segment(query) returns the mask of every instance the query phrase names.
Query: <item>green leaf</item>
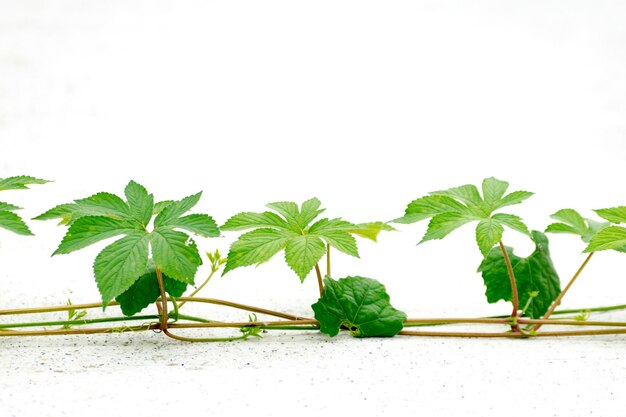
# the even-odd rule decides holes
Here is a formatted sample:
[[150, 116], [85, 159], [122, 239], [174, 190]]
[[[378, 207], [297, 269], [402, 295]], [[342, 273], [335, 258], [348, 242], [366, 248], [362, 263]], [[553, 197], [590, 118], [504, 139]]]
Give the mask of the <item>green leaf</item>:
[[529, 198], [534, 195], [534, 193], [525, 191], [515, 191], [505, 196], [493, 206], [493, 210], [496, 210], [500, 208], [512, 205], [518, 204]]
[[462, 214], [451, 212], [443, 213], [433, 216], [429, 223], [427, 231], [420, 243], [435, 239], [442, 239], [450, 233], [458, 228], [471, 221], [476, 220], [476, 218]]
[[306, 228], [310, 222], [311, 222], [321, 214], [326, 209], [320, 209], [321, 204], [320, 200], [316, 198], [313, 198], [306, 201], [302, 204], [299, 217], [298, 224], [302, 229]]
[[61, 243], [53, 255], [63, 254], [67, 254], [79, 249], [81, 249], [103, 240], [124, 234], [129, 234], [139, 231], [126, 221], [112, 218], [97, 216], [88, 216], [80, 218], [73, 223], [64, 237]]
[[493, 219], [486, 219], [479, 222], [476, 229], [476, 237], [477, 243], [482, 254], [486, 256], [493, 247], [497, 243], [501, 240], [504, 229], [502, 225], [497, 221]]
[[302, 233], [303, 229], [300, 224], [300, 218], [301, 220], [300, 212], [296, 203], [292, 202], [274, 202], [266, 205], [266, 207], [270, 208], [276, 211], [284, 217], [288, 224], [288, 227], [293, 231], [297, 233]]
[[326, 246], [318, 236], [302, 235], [288, 239], [285, 250], [285, 258], [287, 263], [291, 268], [300, 278], [302, 282], [326, 252]]
[[195, 275], [198, 268], [202, 262], [194, 241], [186, 234], [182, 232], [170, 230], [162, 230], [156, 229], [151, 233], [153, 257], [156, 267], [160, 268], [165, 274], [176, 280], [191, 284], [193, 284]]
[[148, 225], [152, 217], [154, 208], [154, 198], [152, 194], [148, 194], [147, 190], [141, 185], [131, 180], [126, 187], [124, 191], [132, 217], [139, 221], [144, 227]]
[[617, 224], [622, 223], [626, 223], [626, 206], [620, 206], [618, 207], [594, 210], [599, 216], [609, 221], [609, 222]]
[[576, 211], [572, 209], [561, 209], [549, 217], [559, 221], [571, 226], [576, 230], [578, 234], [582, 235], [587, 232], [587, 226], [583, 217]]
[[220, 232], [214, 220], [209, 216], [205, 214], [192, 214], [183, 217], [171, 220], [167, 225], [162, 225], [156, 230], [171, 229], [177, 228], [179, 229], [183, 229], [200, 236], [207, 237], [220, 237]]
[[[539, 231], [532, 231], [531, 236], [536, 246], [535, 251], [525, 259], [515, 255], [512, 248], [506, 247], [513, 269], [518, 289], [520, 306], [524, 306], [529, 302], [529, 306], [524, 314], [535, 319], [543, 316], [560, 292], [560, 281], [551, 259], [549, 251], [549, 243], [547, 237]], [[486, 296], [489, 303], [494, 303], [500, 300], [512, 301], [512, 291], [504, 257], [500, 248], [493, 248], [485, 258], [477, 270], [482, 273], [486, 288]], [[539, 293], [535, 297], [531, 297], [535, 292]]]
[[27, 189], [29, 184], [44, 184], [50, 182], [46, 180], [40, 179], [30, 176], [15, 176], [1, 179], [0, 180], [0, 191], [7, 190], [14, 190]]
[[2, 202], [0, 202], [0, 211], [11, 211], [20, 210], [21, 208], [17, 206], [8, 203]]
[[598, 222], [588, 219], [583, 218], [579, 213], [572, 209], [562, 209], [552, 215], [550, 217], [563, 223], [552, 223], [546, 228], [546, 232], [557, 233], [564, 233], [575, 234], [581, 237], [581, 239], [587, 244], [596, 233], [610, 225], [608, 222]]
[[[120, 303], [120, 307], [124, 315], [131, 316], [138, 313], [156, 301], [160, 296], [160, 291], [157, 278], [156, 270], [153, 262], [149, 262], [148, 267], [135, 283], [123, 293], [116, 297], [116, 301]], [[167, 293], [174, 297], [180, 297], [186, 290], [188, 284], [173, 280], [163, 273], [164, 286]]]
[[154, 204], [153, 213], [153, 215], [157, 215], [158, 214], [165, 208], [175, 202], [174, 200], [164, 200], [166, 201], [161, 201]]
[[68, 204], [62, 204], [54, 207], [38, 216], [34, 217], [33, 220], [42, 220], [61, 219], [60, 224], [69, 224], [73, 219], [74, 214], [77, 209], [77, 205], [73, 203]]
[[77, 210], [82, 216], [102, 216], [120, 219], [128, 219], [132, 218], [129, 207], [126, 202], [116, 195], [114, 194], [104, 192], [100, 192], [84, 199], [75, 200], [75, 203], [78, 205]]
[[315, 313], [315, 317], [320, 323], [320, 331], [332, 337], [337, 335], [342, 326], [348, 329], [353, 337], [390, 337], [396, 335], [402, 328], [407, 316], [401, 311], [395, 309], [390, 303], [390, 298], [382, 284], [373, 279], [355, 276], [334, 280], [328, 277], [324, 279], [325, 289], [324, 294], [312, 307]]
[[168, 225], [173, 221], [193, 208], [198, 202], [203, 192], [199, 192], [199, 193], [185, 197], [182, 200], [173, 202], [165, 206], [155, 219], [154, 224], [155, 228]]
[[482, 205], [483, 201], [482, 197], [480, 195], [476, 186], [469, 184], [461, 186], [452, 188], [445, 190], [436, 191], [429, 194], [434, 195], [441, 195], [451, 197], [455, 199], [459, 200], [468, 205], [479, 207]]
[[286, 230], [291, 230], [286, 221], [276, 214], [272, 212], [255, 213], [251, 212], [244, 212], [235, 215], [228, 219], [226, 223], [219, 228], [226, 231], [236, 231], [245, 230], [253, 228], [268, 227]]
[[149, 235], [142, 232], [133, 232], [125, 237], [114, 242], [101, 251], [97, 256], [94, 263], [94, 273], [99, 290], [102, 296], [104, 306], [112, 299], [126, 291], [141, 275], [145, 270], [148, 264], [149, 248]]
[[33, 234], [23, 220], [16, 214], [12, 212], [8, 211], [0, 211], [0, 227], [20, 235], [33, 235]]
[[611, 249], [622, 251], [626, 246], [626, 228], [617, 226], [611, 226], [600, 231], [592, 237], [587, 247], [583, 252], [592, 252]]
[[309, 228], [309, 235], [320, 237], [332, 246], [340, 251], [352, 256], [358, 257], [358, 251], [355, 238], [347, 231], [357, 227], [353, 224], [338, 218], [335, 219], [321, 219]]
[[227, 262], [222, 275], [238, 267], [253, 265], [258, 265], [268, 261], [277, 253], [285, 248], [287, 241], [294, 236], [292, 232], [288, 232], [265, 228], [260, 228], [242, 235], [231, 246], [227, 258]]
[[421, 197], [409, 203], [403, 217], [393, 220], [393, 222], [407, 224], [417, 222], [431, 217], [435, 215], [448, 212], [463, 213], [468, 213], [468, 207], [449, 197], [441, 195], [431, 195], [429, 196]]
[[484, 202], [486, 206], [488, 212], [491, 212], [504, 195], [509, 186], [508, 182], [499, 180], [493, 177], [483, 179], [482, 185], [482, 189], [484, 198]]
[[357, 224], [355, 228], [347, 230], [350, 234], [356, 235], [360, 237], [369, 239], [376, 242], [378, 236], [381, 231], [398, 231], [396, 229], [386, 223], [382, 222], [373, 222], [369, 223], [365, 223]]
[[502, 225], [508, 227], [525, 235], [530, 236], [530, 233], [526, 225], [525, 225], [520, 217], [515, 215], [502, 213], [498, 213], [491, 216], [492, 219], [496, 221]]

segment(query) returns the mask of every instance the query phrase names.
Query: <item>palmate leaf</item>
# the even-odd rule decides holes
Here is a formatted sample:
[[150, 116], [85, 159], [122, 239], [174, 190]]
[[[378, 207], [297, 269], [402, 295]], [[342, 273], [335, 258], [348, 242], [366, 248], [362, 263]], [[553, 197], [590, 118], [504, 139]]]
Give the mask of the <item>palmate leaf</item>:
[[533, 193], [522, 191], [518, 191], [505, 195], [510, 184], [492, 177], [482, 181], [482, 196], [476, 186], [470, 184], [434, 192], [427, 196], [419, 198], [408, 204], [403, 217], [394, 220], [393, 222], [406, 224], [413, 223], [430, 218], [428, 228], [420, 243], [436, 239], [441, 239], [463, 225], [474, 221], [478, 221], [476, 229], [476, 240], [483, 257], [499, 242], [506, 227], [524, 234], [529, 235], [528, 229], [519, 216], [502, 213], [492, 213], [497, 209], [510, 205], [519, 203], [533, 195]]
[[[506, 247], [516, 279], [520, 305], [524, 306], [529, 303], [523, 314], [532, 318], [540, 318], [548, 309], [560, 292], [560, 281], [550, 256], [547, 237], [539, 231], [532, 231], [531, 236], [536, 246], [535, 251], [525, 259], [514, 254], [512, 248]], [[512, 291], [505, 261], [502, 252], [494, 247], [489, 253], [478, 268], [478, 272], [481, 272], [486, 286], [486, 295], [488, 303], [494, 303], [500, 300], [512, 301]]]
[[[131, 316], [138, 313], [156, 301], [160, 295], [160, 290], [158, 284], [156, 270], [154, 263], [151, 260], [143, 274], [125, 291], [116, 297], [116, 301], [120, 304], [121, 309], [124, 315]], [[163, 273], [164, 286], [167, 293], [174, 297], [179, 297], [183, 295], [187, 287], [187, 284], [170, 278], [170, 277]]]
[[550, 216], [552, 218], [559, 221], [559, 222], [548, 225], [545, 231], [551, 233], [565, 233], [578, 235], [585, 243], [589, 243], [593, 236], [600, 231], [611, 225], [607, 222], [598, 222], [590, 219], [584, 218], [576, 211], [572, 209], [562, 209]]
[[334, 280], [328, 277], [324, 279], [325, 289], [323, 296], [312, 306], [316, 318], [320, 324], [320, 331], [332, 337], [337, 335], [342, 326], [349, 330], [352, 336], [359, 337], [390, 337], [396, 335], [402, 328], [407, 316], [401, 311], [395, 309], [390, 303], [390, 298], [382, 284], [375, 280], [357, 276]]
[[[13, 212], [22, 208], [6, 202], [0, 202], [0, 228], [5, 229], [14, 233], [28, 236], [33, 234], [27, 225], [20, 216]], [[5, 190], [16, 190], [27, 189], [29, 184], [44, 184], [49, 182], [49, 181], [29, 176], [15, 176], [2, 179], [0, 179], [0, 191]]]
[[321, 204], [317, 197], [305, 201], [299, 208], [296, 203], [283, 201], [266, 205], [275, 212], [268, 211], [260, 213], [245, 212], [234, 215], [221, 227], [222, 230], [231, 231], [253, 230], [242, 235], [231, 245], [223, 275], [239, 267], [261, 264], [268, 261], [280, 251], [285, 250], [285, 260], [290, 267], [299, 277], [302, 282], [326, 252], [328, 245], [340, 251], [355, 257], [359, 256], [356, 241], [352, 235], [364, 237], [375, 240], [380, 231], [394, 229], [381, 222], [366, 223], [357, 225], [338, 218], [333, 219], [323, 218], [311, 224], [325, 209], [320, 208]]
[[[193, 283], [197, 269], [202, 263], [196, 244], [189, 235], [181, 230], [205, 237], [219, 236], [219, 230], [211, 217], [205, 214], [197, 214], [183, 215], [196, 205], [202, 193], [199, 193], [186, 197], [179, 201], [168, 200], [155, 204], [153, 195], [148, 193], [144, 187], [131, 180], [124, 190], [126, 201], [112, 193], [98, 193], [87, 198], [76, 200], [72, 203], [59, 205], [36, 218], [41, 220], [60, 218], [62, 224], [69, 224], [69, 229], [54, 255], [70, 253], [106, 239], [124, 236], [103, 249], [94, 261], [94, 273], [104, 304], [130, 289], [146, 270], [151, 246], [155, 269], [159, 269], [171, 279], [180, 281], [182, 285]], [[155, 215], [153, 231], [146, 229]]]

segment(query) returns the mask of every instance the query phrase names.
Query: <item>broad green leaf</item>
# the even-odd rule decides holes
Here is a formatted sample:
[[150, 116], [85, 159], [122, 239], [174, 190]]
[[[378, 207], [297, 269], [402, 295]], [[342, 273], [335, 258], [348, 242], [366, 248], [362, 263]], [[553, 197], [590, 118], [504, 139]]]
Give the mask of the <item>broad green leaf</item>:
[[98, 216], [89, 216], [80, 218], [73, 223], [64, 237], [61, 243], [53, 255], [63, 254], [67, 254], [86, 247], [103, 240], [124, 234], [139, 232], [133, 225], [124, 220]]
[[[520, 309], [528, 303], [530, 304], [523, 314], [532, 318], [539, 318], [543, 316], [560, 292], [560, 281], [551, 259], [549, 251], [549, 243], [547, 237], [539, 231], [533, 231], [530, 235], [536, 246], [535, 250], [528, 258], [522, 258], [515, 255], [512, 248], [506, 247], [513, 268], [519, 295]], [[488, 303], [494, 303], [500, 300], [512, 301], [512, 291], [504, 257], [500, 248], [493, 248], [485, 258], [477, 270], [482, 273], [486, 288], [486, 295]], [[537, 293], [536, 297], [532, 297], [533, 293]]]
[[261, 228], [241, 235], [238, 240], [231, 245], [227, 258], [227, 262], [222, 275], [238, 267], [253, 265], [258, 265], [268, 261], [277, 253], [285, 248], [287, 241], [294, 236], [292, 232], [288, 232], [266, 228]]
[[164, 208], [170, 205], [176, 201], [170, 200], [164, 200], [166, 201], [161, 201], [154, 204], [153, 213], [153, 215], [156, 215], [160, 213]]
[[572, 209], [563, 209], [558, 211], [549, 217], [569, 225], [573, 227], [577, 232], [577, 233], [582, 235], [586, 232], [587, 226], [583, 217], [576, 211]]
[[321, 219], [310, 227], [308, 233], [310, 235], [320, 237], [332, 246], [340, 251], [352, 256], [358, 257], [358, 251], [356, 241], [355, 239], [348, 231], [357, 227], [356, 225], [341, 219], [337, 218], [335, 219]]
[[498, 213], [491, 216], [491, 218], [499, 223], [504, 226], [506, 226], [525, 235], [530, 236], [530, 233], [526, 225], [525, 225], [520, 217], [515, 215], [502, 213]]
[[304, 202], [301, 206], [298, 224], [303, 229], [307, 227], [309, 223], [319, 216], [326, 209], [320, 209], [321, 203], [318, 198], [313, 198]]
[[497, 203], [504, 195], [509, 186], [508, 182], [499, 180], [493, 177], [483, 179], [482, 188], [484, 200], [488, 212], [491, 212]]
[[21, 208], [12, 204], [3, 202], [0, 202], [0, 211], [11, 211], [20, 210]]
[[439, 195], [431, 195], [429, 196], [421, 197], [409, 203], [403, 217], [393, 220], [393, 222], [407, 224], [412, 223], [426, 219], [438, 214], [449, 212], [464, 213], [468, 213], [468, 207], [450, 197]]
[[461, 186], [452, 188], [445, 190], [436, 191], [429, 194], [434, 195], [439, 195], [448, 196], [459, 200], [468, 205], [479, 207], [482, 205], [483, 201], [482, 197], [480, 195], [476, 186], [469, 184]]
[[99, 253], [96, 258], [94, 264], [94, 273], [99, 290], [102, 296], [104, 306], [112, 299], [126, 291], [142, 274], [145, 270], [148, 264], [149, 248], [149, 235], [142, 232], [134, 232], [114, 242]]
[[390, 337], [396, 335], [402, 328], [407, 316], [401, 311], [395, 309], [390, 303], [390, 298], [382, 284], [373, 279], [355, 276], [334, 280], [328, 277], [324, 279], [325, 289], [323, 296], [312, 306], [316, 318], [320, 324], [320, 331], [332, 337], [336, 336], [342, 326], [349, 330], [352, 336], [359, 337]]
[[202, 263], [201, 259], [194, 241], [186, 233], [170, 230], [155, 230], [151, 233], [152, 239], [152, 249], [153, 257], [156, 267], [161, 269], [163, 273], [176, 280], [190, 284], [193, 284], [195, 275], [198, 268]]
[[131, 180], [126, 187], [124, 191], [130, 210], [130, 214], [143, 225], [147, 226], [152, 217], [154, 208], [154, 199], [153, 195], [148, 193], [146, 189], [141, 185]]
[[598, 222], [588, 219], [583, 218], [579, 213], [572, 209], [562, 209], [552, 215], [550, 217], [563, 223], [552, 223], [546, 228], [546, 232], [557, 233], [564, 233], [575, 234], [581, 237], [581, 239], [587, 244], [596, 233], [610, 225], [608, 222]]
[[609, 221], [609, 222], [617, 224], [622, 223], [626, 223], [626, 206], [620, 206], [618, 207], [594, 210], [599, 216]]
[[296, 203], [292, 202], [274, 202], [266, 205], [266, 207], [270, 208], [276, 211], [284, 217], [287, 222], [290, 229], [297, 233], [301, 233], [303, 231], [303, 227], [300, 224], [300, 212]]
[[529, 198], [534, 195], [534, 193], [525, 191], [515, 191], [505, 196], [493, 206], [493, 210], [497, 210], [497, 209], [512, 205], [518, 204]]
[[16, 214], [12, 212], [8, 211], [0, 211], [0, 227], [20, 235], [33, 235], [33, 234], [23, 220]]
[[78, 207], [74, 202], [69, 204], [63, 204], [56, 206], [40, 215], [33, 218], [33, 220], [42, 220], [61, 219], [60, 224], [64, 225], [71, 223], [72, 220], [76, 220], [74, 217]]
[[626, 228], [617, 226], [611, 226], [600, 231], [592, 237], [587, 247], [583, 252], [591, 252], [612, 249], [622, 251], [626, 246]]
[[198, 202], [203, 192], [199, 192], [199, 193], [185, 197], [182, 200], [173, 202], [165, 206], [157, 216], [154, 221], [155, 228], [168, 225], [173, 221], [193, 208]]
[[285, 249], [285, 258], [287, 263], [291, 268], [300, 278], [302, 282], [326, 252], [326, 247], [322, 240], [317, 236], [305, 235], [301, 235], [288, 240]]
[[7, 190], [14, 190], [27, 189], [29, 184], [44, 184], [50, 182], [46, 180], [41, 179], [30, 176], [15, 176], [1, 179], [0, 180], [0, 191]]
[[[160, 291], [157, 278], [156, 270], [153, 263], [150, 261], [148, 267], [135, 283], [123, 293], [116, 297], [116, 301], [119, 302], [123, 314], [127, 316], [131, 316], [138, 313], [151, 304], [153, 304], [160, 296]], [[174, 297], [180, 297], [186, 290], [188, 284], [174, 280], [163, 274], [164, 286], [167, 293]]]
[[89, 197], [75, 201], [78, 206], [78, 212], [85, 216], [85, 215], [94, 216], [104, 216], [113, 218], [126, 219], [131, 218], [130, 209], [126, 202], [116, 195], [114, 194], [104, 192], [100, 192]]
[[578, 235], [579, 231], [572, 226], [564, 224], [565, 223], [553, 223], [549, 225], [548, 225], [545, 231], [547, 233], [563, 233], [574, 234]]
[[381, 231], [398, 231], [396, 229], [386, 223], [382, 222], [373, 222], [369, 223], [365, 223], [357, 224], [355, 228], [347, 230], [350, 234], [356, 235], [360, 237], [369, 239], [376, 242], [378, 236]]
[[230, 231], [234, 231], [245, 230], [253, 228], [266, 227], [276, 228], [286, 230], [291, 230], [286, 221], [276, 214], [272, 212], [255, 213], [251, 212], [244, 212], [235, 215], [228, 219], [226, 223], [220, 227], [221, 230]]
[[501, 240], [504, 229], [502, 225], [497, 221], [493, 219], [486, 219], [479, 222], [476, 228], [476, 237], [477, 243], [482, 254], [486, 256], [493, 247], [497, 243]]
[[205, 214], [193, 214], [171, 220], [167, 225], [162, 225], [156, 229], [158, 230], [169, 229], [183, 229], [192, 233], [205, 237], [220, 237], [220, 232], [214, 220], [209, 216]]
[[435, 239], [442, 239], [450, 233], [463, 225], [477, 219], [463, 214], [451, 212], [443, 213], [433, 216], [429, 223], [427, 231], [420, 243]]

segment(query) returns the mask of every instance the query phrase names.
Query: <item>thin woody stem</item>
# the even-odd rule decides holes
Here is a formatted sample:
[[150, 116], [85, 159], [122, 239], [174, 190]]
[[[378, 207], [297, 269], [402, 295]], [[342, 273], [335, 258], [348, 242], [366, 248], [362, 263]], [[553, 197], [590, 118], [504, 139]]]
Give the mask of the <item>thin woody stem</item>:
[[165, 290], [163, 276], [161, 270], [157, 266], [156, 271], [157, 280], [160, 292], [160, 304], [159, 311], [161, 315], [160, 328], [163, 331], [167, 331], [168, 321], [167, 301], [168, 301]]
[[[512, 299], [513, 309], [511, 314], [511, 318], [517, 318], [519, 309], [519, 299], [514, 272], [509, 257], [502, 240], [500, 240], [499, 245], [503, 254], [508, 274], [509, 275], [512, 294]], [[511, 326], [512, 332], [520, 333], [521, 329], [517, 323], [513, 323]]]
[[[591, 252], [586, 258], [574, 275], [571, 279], [566, 286], [557, 297], [542, 318], [545, 320], [549, 318], [550, 316], [560, 304], [562, 299], [584, 269], [592, 257], [595, 252]], [[539, 330], [542, 324], [535, 324], [531, 330], [535, 331]]]
[[331, 262], [330, 253], [331, 247], [329, 243], [327, 243], [326, 258], [326, 275], [330, 277], [331, 275]]
[[[213, 267], [210, 274], [209, 275], [203, 283], [191, 293], [188, 297], [192, 298], [200, 292], [208, 283], [214, 275], [219, 269], [220, 268], [217, 268]], [[180, 308], [188, 301], [181, 301], [183, 302], [179, 303], [178, 308]]]
[[316, 264], [315, 267], [315, 269], [317, 277], [319, 289], [320, 297], [322, 297], [324, 293], [324, 289], [323, 280], [322, 276], [321, 271], [318, 264]]

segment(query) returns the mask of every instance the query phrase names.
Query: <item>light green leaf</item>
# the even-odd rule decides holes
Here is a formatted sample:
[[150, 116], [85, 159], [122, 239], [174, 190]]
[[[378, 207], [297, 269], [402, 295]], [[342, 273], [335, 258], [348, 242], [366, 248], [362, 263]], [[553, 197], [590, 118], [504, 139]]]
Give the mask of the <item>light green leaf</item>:
[[[528, 258], [522, 258], [515, 255], [512, 248], [508, 247], [505, 248], [512, 264], [519, 296], [520, 307], [524, 307], [529, 302], [529, 307], [525, 310], [524, 315], [537, 319], [543, 316], [560, 292], [560, 281], [551, 259], [549, 251], [549, 242], [545, 235], [537, 231], [533, 231], [530, 235], [536, 246], [535, 250]], [[499, 248], [493, 248], [485, 258], [477, 270], [481, 272], [486, 286], [486, 295], [488, 303], [494, 303], [500, 300], [512, 301], [512, 294], [510, 280], [503, 254]]]
[[526, 225], [525, 225], [520, 217], [515, 215], [502, 213], [498, 213], [491, 216], [491, 218], [499, 223], [504, 226], [506, 226], [525, 235], [530, 236], [530, 233]]
[[598, 222], [588, 219], [583, 218], [579, 213], [572, 209], [562, 209], [550, 216], [554, 219], [563, 222], [550, 224], [546, 229], [546, 232], [557, 233], [567, 233], [579, 235], [584, 242], [587, 244], [596, 233], [610, 225], [608, 222]]
[[429, 194], [434, 195], [441, 195], [451, 197], [459, 200], [468, 205], [479, 207], [482, 205], [483, 201], [482, 197], [480, 195], [476, 186], [469, 184], [444, 190], [432, 192]]
[[0, 202], [0, 211], [11, 211], [20, 210], [21, 208], [17, 206], [8, 203], [2, 202]]
[[496, 204], [504, 195], [506, 191], [509, 186], [508, 182], [499, 180], [493, 177], [483, 179], [482, 188], [484, 200], [486, 206], [489, 213], [492, 211]]
[[318, 198], [313, 198], [304, 202], [301, 207], [298, 224], [303, 230], [306, 226], [323, 212], [326, 210], [324, 209], [320, 209], [321, 203]]
[[176, 201], [172, 200], [164, 200], [166, 201], [161, 201], [154, 204], [153, 213], [153, 215], [157, 215], [158, 214], [166, 207], [170, 205]]
[[309, 273], [326, 252], [326, 246], [318, 236], [302, 235], [288, 239], [285, 250], [285, 258], [287, 263], [291, 268], [300, 278], [302, 282]]
[[334, 280], [328, 277], [324, 279], [325, 289], [324, 294], [312, 307], [316, 318], [320, 323], [320, 331], [332, 337], [336, 336], [342, 326], [348, 329], [353, 337], [390, 337], [396, 335], [402, 328], [407, 316], [401, 311], [395, 309], [390, 303], [390, 298], [382, 284], [373, 279], [355, 276]]
[[80, 218], [73, 223], [64, 237], [61, 243], [53, 255], [63, 254], [67, 254], [86, 247], [103, 240], [124, 234], [128, 234], [140, 231], [133, 227], [133, 225], [124, 220], [117, 219], [99, 216], [88, 216]]
[[547, 233], [566, 233], [579, 235], [579, 231], [574, 228], [573, 226], [567, 225], [563, 223], [553, 223], [549, 225], [548, 225], [545, 231]]
[[154, 220], [154, 224], [155, 228], [167, 225], [171, 222], [190, 210], [197, 204], [201, 197], [202, 192], [200, 192], [186, 197], [179, 201], [176, 201], [164, 207]]
[[209, 216], [205, 214], [192, 214], [186, 216], [171, 220], [167, 225], [163, 225], [157, 228], [157, 230], [179, 228], [204, 237], [220, 237], [220, 232], [214, 220]]
[[50, 182], [46, 180], [40, 179], [30, 176], [15, 176], [1, 179], [0, 180], [0, 191], [7, 190], [14, 190], [27, 189], [29, 184], [44, 184]]
[[355, 238], [347, 231], [356, 228], [355, 225], [344, 220], [337, 218], [335, 219], [321, 219], [310, 227], [309, 231], [309, 235], [319, 237], [340, 251], [355, 257], [359, 257]]
[[33, 220], [42, 220], [61, 219], [60, 224], [69, 224], [73, 219], [74, 214], [77, 210], [77, 206], [74, 202], [69, 204], [62, 204], [55, 207], [45, 212], [38, 216], [33, 218]]
[[289, 232], [265, 228], [260, 228], [244, 234], [236, 241], [231, 246], [227, 258], [227, 262], [222, 275], [238, 267], [253, 265], [257, 265], [269, 261], [275, 254], [284, 249], [288, 240], [294, 236], [293, 232]]
[[609, 222], [617, 224], [622, 223], [626, 223], [626, 206], [620, 206], [618, 207], [594, 210], [599, 216], [609, 221]]
[[8, 211], [0, 211], [0, 227], [20, 235], [33, 235], [33, 234], [23, 220], [16, 214], [12, 212]]
[[78, 206], [77, 211], [82, 216], [102, 216], [121, 219], [131, 219], [130, 209], [126, 202], [116, 195], [114, 194], [104, 192], [100, 192], [89, 197], [75, 201]]
[[464, 213], [468, 213], [468, 207], [449, 197], [441, 195], [431, 195], [429, 196], [421, 197], [409, 203], [403, 217], [393, 220], [393, 222], [398, 223], [408, 224], [420, 221], [431, 217], [438, 214], [449, 212]]
[[435, 239], [441, 239], [443, 238], [453, 231], [467, 223], [476, 219], [475, 217], [471, 217], [466, 215], [452, 212], [443, 213], [433, 216], [429, 223], [427, 231], [420, 243]]
[[151, 219], [153, 214], [154, 204], [154, 198], [152, 194], [148, 194], [147, 190], [141, 185], [131, 180], [126, 187], [124, 192], [127, 199], [130, 210], [130, 214], [144, 226], [147, 226]]
[[620, 250], [624, 249], [626, 246], [626, 228], [617, 226], [611, 226], [600, 231], [592, 237], [587, 247], [583, 252], [592, 252], [611, 249]]
[[287, 222], [290, 229], [297, 233], [301, 233], [303, 228], [300, 224], [300, 213], [297, 204], [293, 202], [274, 202], [266, 205], [266, 207], [270, 208], [276, 211], [284, 217]]
[[381, 231], [398, 231], [396, 229], [386, 223], [382, 222], [373, 222], [369, 223], [365, 223], [357, 224], [355, 228], [347, 230], [350, 234], [356, 235], [360, 237], [369, 239], [376, 242], [378, 236]]
[[198, 268], [202, 262], [195, 243], [187, 234], [177, 231], [156, 229], [151, 233], [152, 251], [153, 257], [156, 267], [161, 269], [163, 273], [176, 280], [190, 284], [193, 284], [195, 275]]
[[286, 230], [290, 230], [290, 229], [286, 221], [276, 214], [272, 212], [255, 213], [251, 212], [244, 212], [235, 215], [228, 219], [226, 223], [219, 228], [226, 231], [235, 231], [251, 229], [251, 228], [266, 227], [276, 228]]
[[149, 252], [149, 235], [141, 232], [133, 232], [125, 237], [114, 242], [99, 253], [96, 258], [94, 264], [94, 272], [98, 288], [102, 296], [104, 306], [112, 299], [118, 296], [124, 292], [140, 277], [147, 267]]
[[566, 208], [558, 211], [549, 217], [572, 226], [576, 230], [578, 234], [582, 235], [587, 232], [587, 226], [583, 217], [575, 210]]
[[504, 229], [502, 225], [497, 221], [493, 219], [486, 219], [479, 222], [476, 228], [476, 240], [480, 250], [485, 257], [493, 247], [497, 243], [501, 240]]
[[493, 210], [496, 210], [500, 208], [512, 205], [518, 204], [529, 198], [534, 195], [534, 193], [525, 191], [515, 191], [505, 196], [493, 206]]

